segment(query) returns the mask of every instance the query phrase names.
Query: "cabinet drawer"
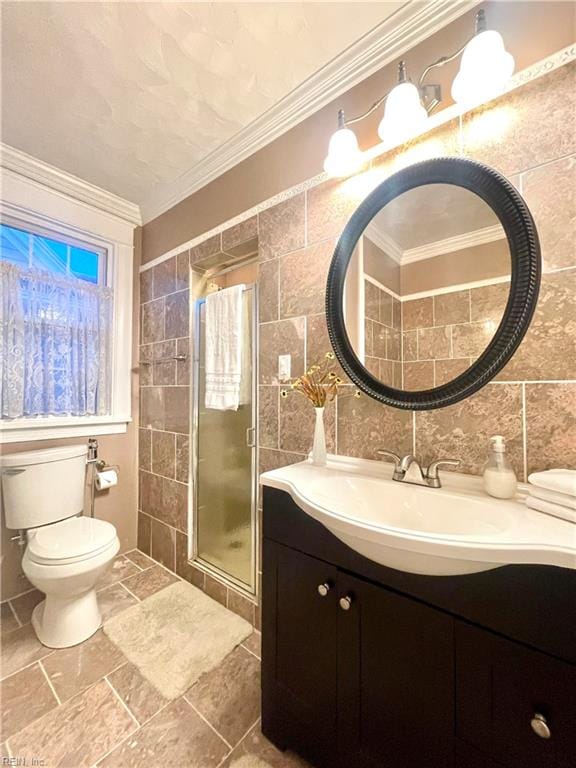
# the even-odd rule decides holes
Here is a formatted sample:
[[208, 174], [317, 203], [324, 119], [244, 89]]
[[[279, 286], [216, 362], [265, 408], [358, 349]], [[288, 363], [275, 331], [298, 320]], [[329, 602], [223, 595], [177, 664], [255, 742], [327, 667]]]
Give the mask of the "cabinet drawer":
[[[576, 751], [576, 668], [459, 621], [456, 627], [456, 713], [457, 735], [478, 748], [503, 765], [526, 768], [573, 768]], [[545, 723], [534, 723], [541, 735], [536, 734], [532, 724], [536, 715], [545, 719]], [[547, 726], [550, 732], [550, 738], [542, 738]]]

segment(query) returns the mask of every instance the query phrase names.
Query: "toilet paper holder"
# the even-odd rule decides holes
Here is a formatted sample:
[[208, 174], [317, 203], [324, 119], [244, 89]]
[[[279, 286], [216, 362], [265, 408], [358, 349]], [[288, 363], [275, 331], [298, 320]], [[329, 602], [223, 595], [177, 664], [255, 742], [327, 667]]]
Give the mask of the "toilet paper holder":
[[[109, 470], [114, 470], [118, 474], [120, 474], [120, 470], [119, 465], [115, 464], [107, 464], [103, 459], [98, 459], [94, 462], [95, 466], [96, 472], [103, 472]], [[95, 473], [94, 476], [95, 479]]]

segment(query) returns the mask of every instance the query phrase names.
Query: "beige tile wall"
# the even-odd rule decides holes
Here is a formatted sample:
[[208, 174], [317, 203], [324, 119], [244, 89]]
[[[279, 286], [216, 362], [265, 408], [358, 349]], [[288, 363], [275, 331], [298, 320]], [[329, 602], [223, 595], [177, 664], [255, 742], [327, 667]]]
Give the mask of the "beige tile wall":
[[[496, 380], [464, 402], [440, 410], [415, 413], [388, 408], [364, 396], [356, 399], [353, 387], [345, 386], [327, 417], [329, 448], [341, 454], [373, 458], [377, 448], [384, 447], [402, 454], [414, 450], [424, 462], [440, 457], [460, 457], [464, 472], [480, 473], [487, 453], [488, 437], [499, 432], [509, 441], [511, 458], [521, 480], [532, 470], [560, 466], [576, 466], [576, 267], [575, 242], [576, 134], [573, 127], [576, 108], [575, 68], [570, 64], [466, 116], [462, 123], [454, 122], [374, 162], [369, 172], [349, 180], [325, 182], [262, 213], [252, 227], [252, 236], [257, 231], [260, 264], [259, 451], [261, 472], [304, 459], [312, 441], [312, 413], [300, 399], [279, 397], [282, 384], [277, 378], [278, 355], [291, 354], [293, 377], [300, 374], [329, 348], [324, 311], [325, 281], [335, 241], [356, 206], [376, 184], [411, 161], [447, 154], [456, 154], [490, 164], [514, 182], [524, 196], [535, 219], [542, 245], [544, 272], [538, 308], [530, 329], [516, 354]], [[156, 370], [142, 389], [142, 471], [144, 490], [141, 503], [140, 547], [169, 561], [173, 550], [176, 570], [235, 608], [239, 599], [185, 562], [186, 530], [181, 525], [180, 479], [175, 476], [183, 459], [172, 458], [173, 444], [164, 433], [173, 434], [176, 441], [185, 439], [188, 389], [179, 370]], [[217, 235], [177, 258], [173, 267], [163, 265], [143, 274], [143, 293], [148, 294], [143, 310], [142, 329], [145, 354], [150, 354], [158, 343], [187, 344], [184, 323], [167, 314], [185, 306], [187, 291], [182, 281], [186, 265], [221, 252], [222, 238]], [[495, 300], [489, 289], [477, 300], [478, 314], [471, 315], [470, 322], [488, 316]], [[425, 299], [412, 309], [412, 329], [424, 328], [430, 306]], [[157, 466], [167, 470], [168, 476], [151, 473], [155, 434]], [[446, 359], [439, 368], [443, 377], [451, 376], [455, 362]], [[258, 614], [244, 601], [242, 609], [258, 621]], [[414, 351], [414, 337], [404, 341]], [[168, 329], [181, 337], [166, 336]]]
[[[235, 592], [188, 562], [188, 519], [190, 467], [190, 312], [190, 267], [205, 267], [248, 257], [257, 250], [257, 219], [252, 218], [203, 243], [195, 249], [187, 250], [141, 274], [140, 361], [153, 363], [140, 366], [139, 479], [138, 514], [138, 548], [253, 623], [257, 620], [254, 602]], [[247, 282], [255, 280], [257, 265], [251, 264], [238, 277]], [[169, 359], [177, 355], [185, 355], [188, 359], [184, 362]], [[225, 275], [222, 284], [228, 284], [230, 277]]]
[[483, 352], [493, 337], [503, 314], [509, 291], [509, 283], [500, 283], [467, 289], [458, 290], [419, 299], [406, 300], [402, 305], [402, 364], [404, 388], [410, 390], [426, 389], [444, 384], [467, 369]]
[[[532, 326], [516, 354], [495, 382], [461, 404], [437, 411], [413, 414], [390, 409], [363, 397], [357, 400], [345, 390], [336, 405], [335, 441], [337, 453], [374, 458], [375, 448], [384, 447], [400, 452], [415, 449], [424, 462], [444, 455], [461, 458], [464, 472], [481, 472], [490, 435], [501, 432], [509, 441], [513, 461], [520, 479], [536, 467], [576, 466], [576, 267], [575, 240], [576, 136], [573, 121], [576, 107], [574, 65], [568, 65], [466, 116], [461, 125], [456, 121], [374, 162], [369, 172], [343, 182], [328, 181], [298, 198], [298, 216], [293, 216], [295, 200], [280, 204], [260, 217], [260, 240], [267, 242], [266, 266], [275, 290], [268, 289], [260, 330], [261, 440], [261, 469], [265, 469], [302, 458], [311, 442], [311, 420], [304, 408], [293, 409], [290, 419], [281, 417], [287, 401], [278, 398], [279, 384], [274, 376], [278, 354], [292, 354], [296, 375], [329, 348], [321, 302], [324, 292], [328, 264], [323, 245], [329, 249], [360, 200], [381, 180], [411, 161], [447, 154], [458, 155], [490, 164], [508, 177], [522, 192], [536, 221], [542, 245], [544, 270], [539, 304]], [[498, 321], [505, 285], [473, 289], [468, 296], [462, 295], [462, 317], [456, 315], [456, 304], [450, 311], [441, 297], [408, 302], [404, 308], [404, 353], [413, 360], [409, 375], [438, 382], [455, 375], [484, 342], [484, 320]], [[444, 320], [443, 328], [434, 327], [434, 313]], [[309, 258], [293, 259], [299, 248]], [[302, 288], [307, 300], [299, 299]]]

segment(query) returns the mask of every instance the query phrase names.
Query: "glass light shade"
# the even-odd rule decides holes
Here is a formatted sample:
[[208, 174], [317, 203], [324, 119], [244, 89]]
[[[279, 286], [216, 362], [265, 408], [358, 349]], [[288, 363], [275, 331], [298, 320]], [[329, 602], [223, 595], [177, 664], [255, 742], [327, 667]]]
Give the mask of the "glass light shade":
[[382, 141], [395, 143], [403, 141], [419, 131], [427, 120], [427, 112], [421, 102], [418, 88], [410, 82], [402, 82], [392, 89], [386, 100], [384, 115], [378, 129], [378, 134]]
[[343, 177], [353, 174], [358, 171], [362, 164], [363, 160], [362, 154], [359, 148], [357, 139], [353, 131], [347, 128], [341, 128], [332, 135], [329, 144], [329, 150], [324, 162], [324, 169], [330, 176], [337, 177]]
[[505, 50], [504, 43], [501, 35], [492, 29], [478, 34], [468, 43], [463, 53], [459, 72], [453, 82], [451, 91], [454, 101], [463, 106], [473, 105], [490, 99], [502, 93], [514, 70], [515, 63], [512, 55]]

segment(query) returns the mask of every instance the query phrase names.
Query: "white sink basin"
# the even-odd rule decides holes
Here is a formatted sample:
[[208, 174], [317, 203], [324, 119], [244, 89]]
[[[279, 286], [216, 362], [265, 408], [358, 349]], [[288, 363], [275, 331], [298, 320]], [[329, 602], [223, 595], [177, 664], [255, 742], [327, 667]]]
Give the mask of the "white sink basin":
[[380, 564], [407, 572], [430, 575], [453, 575], [479, 572], [510, 564], [544, 564], [576, 569], [576, 524], [528, 509], [523, 502], [525, 493], [521, 491], [515, 500], [507, 501], [496, 500], [484, 494], [480, 478], [454, 473], [441, 473], [443, 488], [434, 489], [393, 481], [391, 464], [332, 456], [324, 468], [305, 462], [265, 473], [260, 477], [263, 484], [288, 492], [301, 509], [320, 522], [342, 541], [359, 553]]

